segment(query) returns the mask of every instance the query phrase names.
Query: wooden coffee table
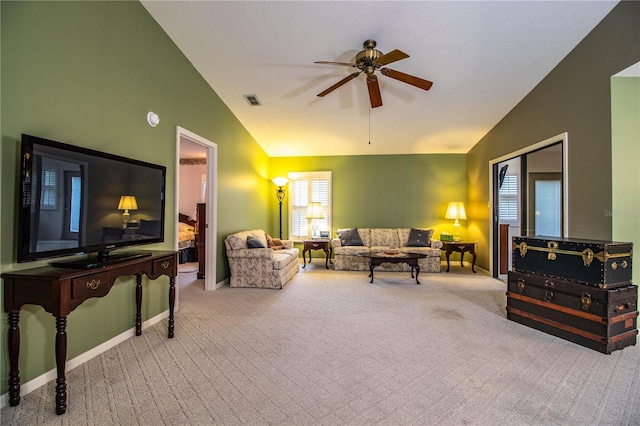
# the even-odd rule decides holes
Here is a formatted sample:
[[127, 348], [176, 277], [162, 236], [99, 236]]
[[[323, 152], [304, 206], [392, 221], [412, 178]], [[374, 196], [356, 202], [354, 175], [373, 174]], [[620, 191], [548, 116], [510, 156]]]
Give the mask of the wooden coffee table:
[[371, 279], [369, 283], [373, 283], [374, 278], [373, 271], [375, 267], [379, 266], [383, 263], [391, 263], [395, 264], [400, 263], [405, 263], [411, 267], [411, 277], [414, 277], [413, 273], [415, 269], [416, 284], [420, 284], [418, 277], [420, 270], [418, 263], [419, 259], [426, 258], [426, 254], [410, 253], [389, 254], [384, 252], [380, 252], [376, 253], [369, 253], [357, 254], [361, 257], [369, 258], [370, 275]]

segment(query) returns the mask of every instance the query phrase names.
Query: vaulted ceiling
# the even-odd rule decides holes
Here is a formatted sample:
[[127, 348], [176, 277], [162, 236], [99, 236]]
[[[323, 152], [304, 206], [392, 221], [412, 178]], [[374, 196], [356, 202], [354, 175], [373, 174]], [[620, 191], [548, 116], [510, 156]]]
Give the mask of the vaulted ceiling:
[[[434, 153], [466, 153], [549, 73], [616, 5], [618, 1], [339, 1], [143, 1], [144, 6], [269, 156], [343, 155]], [[433, 87], [426, 91], [377, 73], [383, 106], [371, 109], [364, 73], [322, 98], [316, 95], [353, 72], [352, 67], [318, 64], [313, 61], [353, 62], [364, 41], [373, 38], [382, 54], [398, 49], [411, 55], [386, 67], [433, 81]], [[242, 95], [256, 95], [262, 106], [251, 106]]]

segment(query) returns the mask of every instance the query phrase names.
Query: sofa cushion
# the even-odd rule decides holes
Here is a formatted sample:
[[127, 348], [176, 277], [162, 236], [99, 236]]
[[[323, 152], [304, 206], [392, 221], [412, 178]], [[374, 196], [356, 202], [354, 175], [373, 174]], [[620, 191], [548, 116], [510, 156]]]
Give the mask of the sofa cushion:
[[371, 237], [370, 246], [390, 246], [399, 247], [400, 243], [398, 236], [397, 228], [371, 228]]
[[370, 251], [369, 247], [363, 246], [342, 246], [340, 247], [334, 247], [333, 251], [335, 256], [336, 255], [355, 255], [363, 253], [367, 253]]
[[350, 228], [348, 229], [339, 229], [337, 232], [339, 238], [342, 246], [364, 246], [363, 242], [359, 235], [357, 228]]
[[267, 248], [265, 244], [259, 239], [252, 236], [248, 236], [247, 239], [247, 247], [252, 249], [257, 248]]
[[430, 247], [431, 243], [431, 239], [434, 232], [434, 229], [425, 229], [427, 230], [411, 228], [407, 243], [406, 245], [409, 247]]
[[298, 253], [298, 249], [283, 249], [274, 253], [273, 258], [273, 270], [280, 270], [284, 269], [293, 261], [297, 262]]

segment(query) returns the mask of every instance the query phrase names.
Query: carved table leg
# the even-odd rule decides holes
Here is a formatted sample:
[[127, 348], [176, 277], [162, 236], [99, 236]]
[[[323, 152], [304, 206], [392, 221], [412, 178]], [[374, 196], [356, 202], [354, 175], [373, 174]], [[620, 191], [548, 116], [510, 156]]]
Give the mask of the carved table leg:
[[136, 278], [136, 311], [135, 328], [135, 332], [136, 336], [140, 336], [142, 332], [141, 329], [142, 323], [141, 318], [142, 318], [141, 314], [142, 294], [142, 275], [137, 273]]
[[477, 256], [475, 252], [476, 251], [472, 252], [473, 259], [472, 264], [472, 270], [475, 274], [476, 273], [475, 268], [476, 260]]
[[66, 401], [67, 397], [66, 388], [66, 380], [65, 373], [67, 349], [67, 335], [66, 333], [67, 317], [56, 317], [56, 339], [55, 344], [57, 373], [55, 401], [56, 405], [56, 414], [60, 415], [66, 412]]
[[374, 266], [372, 261], [369, 261], [370, 272], [369, 276], [371, 277], [370, 283], [373, 283], [373, 271], [375, 266]]
[[449, 272], [450, 268], [450, 255], [451, 253], [448, 249], [446, 252], [446, 256], [447, 268], [446, 272]]
[[174, 316], [175, 294], [175, 277], [169, 277], [169, 308], [168, 331], [168, 338], [174, 338]]
[[9, 379], [8, 383], [9, 387], [9, 406], [17, 406], [20, 401], [20, 380], [18, 362], [19, 357], [20, 341], [19, 318], [20, 314], [19, 311], [11, 311], [8, 315], [8, 322], [9, 326], [8, 335], [8, 345], [10, 365]]
[[416, 274], [415, 273], [416, 284], [421, 284], [418, 280], [418, 276], [420, 271], [420, 267], [419, 266], [415, 266]]

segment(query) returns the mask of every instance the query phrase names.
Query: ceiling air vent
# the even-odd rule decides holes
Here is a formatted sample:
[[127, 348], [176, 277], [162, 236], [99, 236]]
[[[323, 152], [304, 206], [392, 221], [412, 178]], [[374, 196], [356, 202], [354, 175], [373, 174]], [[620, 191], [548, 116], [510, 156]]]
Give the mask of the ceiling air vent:
[[261, 106], [261, 102], [258, 99], [256, 95], [244, 95], [244, 97], [251, 106]]

